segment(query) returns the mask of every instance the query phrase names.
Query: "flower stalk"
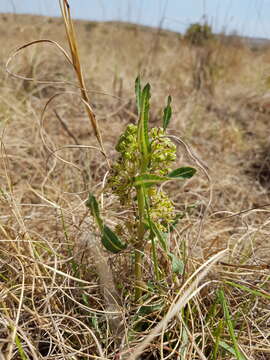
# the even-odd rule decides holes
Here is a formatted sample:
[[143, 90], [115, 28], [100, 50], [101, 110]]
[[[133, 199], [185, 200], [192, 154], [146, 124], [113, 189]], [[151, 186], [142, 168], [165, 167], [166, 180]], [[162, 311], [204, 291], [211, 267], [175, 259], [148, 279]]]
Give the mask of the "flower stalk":
[[158, 187], [167, 180], [186, 179], [194, 175], [195, 169], [188, 167], [182, 167], [172, 171], [171, 167], [176, 159], [176, 146], [165, 134], [172, 115], [171, 104], [171, 96], [168, 97], [167, 105], [163, 112], [163, 127], [155, 127], [148, 130], [150, 103], [150, 87], [148, 83], [142, 90], [139, 77], [136, 79], [135, 88], [138, 111], [138, 125], [129, 124], [119, 139], [116, 148], [119, 155], [115, 162], [113, 162], [106, 189], [117, 197], [121, 210], [127, 210], [129, 217], [117, 224], [114, 230], [110, 229], [101, 218], [96, 200], [92, 194], [89, 198], [88, 205], [102, 234], [101, 240], [106, 249], [114, 253], [118, 253], [128, 248], [134, 253], [134, 267], [135, 287], [134, 298], [136, 303], [142, 300], [143, 290], [146, 286], [143, 281], [144, 276], [143, 271], [144, 253], [147, 243], [151, 246], [151, 254], [156, 282], [160, 280], [163, 273], [158, 261], [158, 244], [172, 266], [173, 271], [181, 271], [182, 267], [180, 261], [170, 251], [166, 235], [177, 222], [177, 215], [173, 203], [166, 193]]

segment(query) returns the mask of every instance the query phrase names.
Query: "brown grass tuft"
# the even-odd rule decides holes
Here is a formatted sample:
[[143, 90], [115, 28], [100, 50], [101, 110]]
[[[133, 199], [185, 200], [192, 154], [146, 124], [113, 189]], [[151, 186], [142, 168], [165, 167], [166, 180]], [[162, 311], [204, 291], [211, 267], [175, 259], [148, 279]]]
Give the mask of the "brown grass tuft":
[[[211, 52], [214, 92], [210, 95], [194, 89], [194, 50], [183, 41], [178, 34], [127, 26], [117, 23], [103, 23], [75, 22], [81, 63], [85, 70], [83, 79], [69, 13], [63, 1], [62, 6], [72, 57], [65, 52], [66, 38], [63, 20], [29, 16], [5, 15], [5, 21], [0, 22], [0, 31], [9, 37], [1, 40], [0, 61], [3, 66], [7, 59], [7, 52], [20, 45], [19, 51], [9, 64], [9, 70], [22, 78], [14, 79], [1, 71], [0, 118], [1, 165], [0, 180], [0, 232], [1, 244], [0, 277], [0, 358], [9, 359], [132, 359], [135, 349], [145, 346], [140, 359], [232, 359], [233, 342], [224, 310], [227, 304], [233, 323], [233, 327], [241, 355], [249, 359], [260, 360], [269, 358], [269, 317], [270, 313], [269, 258], [269, 188], [264, 166], [267, 161], [268, 114], [253, 104], [263, 102], [269, 90], [269, 51], [267, 47], [254, 51], [245, 45], [236, 47], [233, 43], [221, 41]], [[115, 155], [114, 147], [119, 135], [127, 123], [136, 121], [135, 103], [133, 94], [134, 80], [139, 71], [153, 86], [151, 125], [160, 122], [163, 99], [169, 92], [172, 96], [174, 113], [170, 133], [184, 140], [179, 147], [180, 165], [192, 160], [183, 144], [188, 143], [194, 154], [207, 164], [212, 181], [211, 189], [206, 173], [200, 170], [196, 177], [180, 186], [172, 185], [170, 189], [178, 210], [185, 215], [170, 240], [172, 248], [184, 262], [184, 273], [176, 279], [169, 270], [165, 282], [159, 285], [157, 292], [154, 284], [150, 284], [143, 306], [133, 303], [131, 296], [133, 281], [129, 253], [110, 256], [101, 249], [84, 204], [89, 190], [100, 193], [108, 165], [102, 152], [112, 159]], [[112, 226], [119, 213], [113, 198], [103, 196], [103, 214]], [[144, 280], [151, 282], [154, 270], [146, 250]], [[99, 123], [105, 149], [97, 150], [98, 129], [93, 113]], [[218, 262], [208, 267], [207, 263], [225, 249], [229, 249]], [[54, 47], [44, 43], [44, 38], [57, 42], [62, 52], [54, 52]], [[199, 268], [208, 270], [201, 279], [195, 275]], [[178, 298], [183, 301], [177, 312], [172, 313]], [[225, 294], [226, 304], [221, 300], [220, 290]], [[208, 209], [211, 190], [212, 202]], [[160, 330], [155, 338], [150, 335]], [[24, 78], [34, 78], [31, 83]], [[79, 87], [75, 78], [79, 76]]]

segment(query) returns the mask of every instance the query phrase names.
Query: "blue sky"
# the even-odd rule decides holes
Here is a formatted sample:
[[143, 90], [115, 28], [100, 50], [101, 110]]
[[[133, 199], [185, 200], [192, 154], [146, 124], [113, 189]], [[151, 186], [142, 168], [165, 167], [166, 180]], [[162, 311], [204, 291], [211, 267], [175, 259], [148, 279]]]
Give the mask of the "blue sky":
[[[220, 32], [223, 28], [228, 33], [235, 30], [242, 35], [270, 38], [270, 0], [69, 0], [74, 18], [78, 18], [103, 21], [110, 20], [118, 20], [127, 21], [144, 24], [152, 26], [158, 26], [162, 23], [162, 27], [178, 31], [183, 32], [188, 24], [202, 19], [202, 15], [206, 14], [215, 31]], [[0, 12], [32, 13], [51, 16], [60, 16], [58, 0], [0, 0]]]

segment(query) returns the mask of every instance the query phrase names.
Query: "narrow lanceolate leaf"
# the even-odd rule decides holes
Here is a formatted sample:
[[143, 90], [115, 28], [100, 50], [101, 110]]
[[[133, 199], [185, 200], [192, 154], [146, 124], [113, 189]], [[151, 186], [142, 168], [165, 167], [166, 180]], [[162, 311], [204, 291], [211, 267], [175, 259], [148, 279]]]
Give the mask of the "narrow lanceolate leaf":
[[233, 347], [234, 352], [237, 359], [238, 360], [243, 360], [243, 355], [242, 355], [238, 346], [238, 343], [235, 331], [234, 323], [230, 312], [229, 309], [225, 295], [223, 290], [219, 290], [218, 294], [219, 300], [223, 308], [224, 315], [226, 324], [232, 341]]
[[15, 336], [15, 342], [17, 346], [20, 357], [23, 360], [27, 360], [28, 358], [28, 357], [24, 351], [22, 344], [17, 334]]
[[226, 350], [240, 360], [247, 360], [245, 356], [241, 354], [237, 355], [237, 354], [234, 348], [225, 342], [223, 341], [219, 341], [219, 346]]
[[92, 215], [95, 219], [100, 230], [101, 232], [103, 228], [103, 222], [100, 216], [99, 207], [99, 206], [95, 197], [92, 193], [89, 193], [89, 195], [88, 199], [86, 203], [86, 206], [89, 208]]
[[171, 172], [167, 175], [169, 178], [178, 179], [186, 179], [190, 178], [196, 173], [196, 169], [189, 167], [182, 167], [177, 169], [176, 169]]
[[144, 316], [142, 315], [147, 315], [152, 313], [155, 312], [162, 310], [162, 309], [164, 305], [161, 301], [160, 303], [156, 304], [149, 304], [141, 306], [138, 312], [138, 314]]
[[152, 231], [159, 241], [162, 248], [166, 253], [168, 249], [167, 240], [166, 234], [160, 231], [155, 223], [156, 222], [151, 221], [149, 216], [149, 219], [148, 219], [151, 231]]
[[135, 81], [135, 87], [136, 101], [138, 113], [140, 116], [141, 100], [141, 89], [140, 76], [138, 76]]
[[270, 294], [263, 290], [258, 288], [252, 289], [249, 287], [242, 285], [243, 284], [238, 284], [234, 282], [229, 281], [225, 281], [225, 283], [237, 288], [242, 289], [242, 290], [250, 293], [258, 297], [258, 296], [266, 298], [266, 299], [270, 300]]
[[149, 115], [150, 99], [150, 86], [148, 83], [144, 88], [141, 94], [140, 107], [140, 113], [138, 127], [138, 135], [137, 133], [138, 143], [139, 147], [142, 158], [142, 162], [141, 167], [142, 167], [142, 171], [146, 170], [149, 160], [150, 146], [148, 130]]
[[99, 228], [99, 229], [102, 234], [101, 241], [105, 248], [113, 253], [116, 253], [120, 251], [126, 249], [127, 245], [121, 242], [121, 241], [118, 237], [108, 226], [104, 225], [102, 220], [100, 216], [99, 207], [97, 202], [96, 199], [92, 193], [89, 193], [89, 197], [85, 205], [89, 208], [92, 215], [95, 219]]
[[151, 186], [158, 184], [159, 184], [165, 181], [170, 180], [170, 178], [160, 176], [156, 175], [148, 174], [144, 174], [142, 175], [136, 176], [134, 180], [134, 185], [135, 187], [142, 186], [148, 187]]
[[215, 337], [214, 345], [212, 351], [212, 357], [210, 357], [214, 360], [216, 360], [218, 359], [218, 355], [220, 343], [220, 339], [224, 325], [224, 323], [223, 319], [220, 319], [216, 328], [213, 333], [213, 334]]
[[143, 186], [147, 187], [151, 186], [156, 185], [169, 180], [180, 179], [184, 179], [191, 178], [194, 174], [196, 171], [195, 169], [187, 167], [183, 167], [175, 170], [170, 173], [166, 176], [160, 176], [152, 174], [147, 174], [139, 175], [134, 178], [134, 187]]
[[126, 249], [127, 245], [121, 242], [121, 241], [119, 238], [108, 226], [104, 225], [103, 230], [102, 237], [101, 242], [102, 240], [102, 243], [107, 250], [113, 253], [117, 253], [125, 249]]
[[155, 223], [149, 219], [149, 223], [151, 231], [152, 231], [159, 241], [162, 248], [166, 253], [170, 260], [172, 265], [172, 271], [177, 274], [181, 274], [182, 276], [184, 269], [184, 264], [182, 260], [172, 253], [168, 251], [167, 236], [166, 237], [167, 234], [160, 231]]
[[167, 105], [164, 110], [163, 115], [163, 126], [164, 130], [166, 130], [169, 124], [172, 114], [171, 101], [172, 101], [171, 96], [168, 96]]

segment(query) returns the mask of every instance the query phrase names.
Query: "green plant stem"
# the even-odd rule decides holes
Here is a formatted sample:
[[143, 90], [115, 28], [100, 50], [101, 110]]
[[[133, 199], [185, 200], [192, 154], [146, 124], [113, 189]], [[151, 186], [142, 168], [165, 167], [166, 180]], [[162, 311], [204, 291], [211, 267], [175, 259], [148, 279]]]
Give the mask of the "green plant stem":
[[154, 270], [157, 282], [158, 281], [160, 280], [160, 274], [158, 265], [157, 256], [156, 246], [154, 238], [154, 234], [152, 234], [151, 237], [152, 250], [152, 254], [154, 266]]
[[139, 249], [135, 249], [135, 301], [137, 301], [141, 298], [142, 294], [142, 254], [140, 250]]
[[144, 218], [145, 212], [145, 200], [144, 189], [141, 185], [137, 189], [137, 198], [138, 204], [139, 220], [137, 238], [137, 242], [135, 250], [135, 301], [139, 300], [142, 294], [142, 260], [143, 240], [145, 232]]

